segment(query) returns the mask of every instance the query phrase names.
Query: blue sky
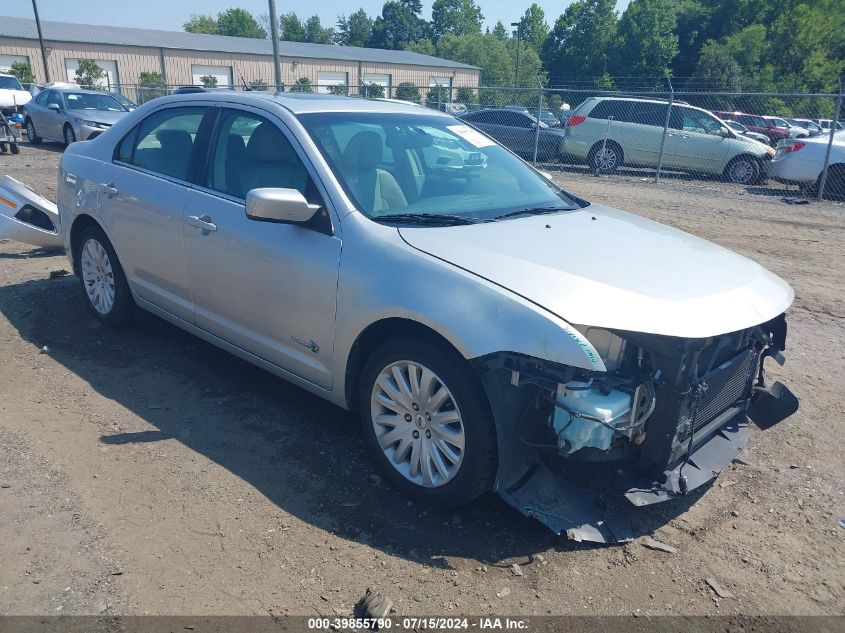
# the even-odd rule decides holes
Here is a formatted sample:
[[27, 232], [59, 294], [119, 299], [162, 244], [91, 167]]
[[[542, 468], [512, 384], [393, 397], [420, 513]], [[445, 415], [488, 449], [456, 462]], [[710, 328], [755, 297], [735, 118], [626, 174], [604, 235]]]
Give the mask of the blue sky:
[[[145, 0], [139, 3], [116, 0], [88, 0], [73, 2], [66, 0], [37, 0], [41, 20], [50, 20], [172, 30], [181, 30], [182, 25], [192, 13], [214, 14], [233, 6], [239, 6], [257, 15], [268, 12], [267, 0]], [[333, 26], [340, 13], [350, 14], [362, 6], [371, 16], [379, 13], [385, 0], [322, 0], [318, 3], [299, 2], [293, 3], [277, 0], [277, 9], [280, 14], [292, 10], [305, 17], [318, 13], [324, 26]], [[498, 19], [506, 24], [517, 20], [532, 0], [523, 0], [517, 3], [507, 0], [482, 0], [479, 2], [485, 16], [485, 24], [492, 27]], [[6, 0], [0, 10], [0, 14], [18, 17], [33, 17], [31, 2], [27, 0]], [[536, 0], [545, 11], [547, 20], [551, 26], [571, 0]], [[430, 17], [431, 2], [423, 1], [425, 17]], [[617, 6], [621, 10], [627, 5], [629, 0], [620, 0]]]

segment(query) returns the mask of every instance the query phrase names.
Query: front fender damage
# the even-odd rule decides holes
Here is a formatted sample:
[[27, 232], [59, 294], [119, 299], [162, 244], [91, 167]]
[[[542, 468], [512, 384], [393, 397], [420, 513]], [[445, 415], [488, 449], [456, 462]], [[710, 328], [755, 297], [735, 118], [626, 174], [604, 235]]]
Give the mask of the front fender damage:
[[[750, 433], [749, 421], [764, 429], [796, 412], [799, 401], [779, 382], [767, 388], [763, 363], [769, 356], [782, 364], [786, 327], [783, 314], [767, 324], [709, 339], [682, 339], [618, 332], [618, 357], [608, 363], [608, 372], [592, 372], [510, 353], [492, 354], [473, 362], [488, 395], [497, 427], [500, 458], [495, 487], [500, 497], [523, 514], [536, 519], [569, 540], [614, 543], [633, 540], [637, 508], [685, 496], [711, 482], [746, 446]], [[593, 401], [619, 401], [620, 390], [631, 394], [631, 406], [610, 423], [568, 407], [567, 389], [591, 389]], [[571, 431], [576, 417], [579, 425], [595, 424], [596, 432]], [[570, 420], [559, 425], [561, 407]]]

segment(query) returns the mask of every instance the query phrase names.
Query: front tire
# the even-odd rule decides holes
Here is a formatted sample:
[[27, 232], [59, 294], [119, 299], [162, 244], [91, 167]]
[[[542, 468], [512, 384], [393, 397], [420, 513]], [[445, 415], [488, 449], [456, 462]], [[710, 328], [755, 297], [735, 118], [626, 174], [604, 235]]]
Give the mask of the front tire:
[[25, 123], [27, 131], [28, 141], [34, 145], [38, 145], [42, 143], [42, 138], [37, 135], [34, 125], [33, 121], [29, 118], [27, 118]]
[[94, 316], [103, 323], [110, 326], [123, 325], [131, 319], [135, 306], [122, 268], [113, 247], [103, 231], [98, 226], [89, 226], [83, 230], [77, 241], [74, 258], [86, 304]]
[[426, 342], [416, 339], [400, 339], [384, 343], [373, 352], [364, 370], [359, 395], [362, 425], [366, 443], [383, 474], [393, 485], [414, 498], [444, 507], [463, 505], [492, 489], [497, 463], [496, 432], [488, 400], [473, 370], [463, 358], [445, 344]]
[[66, 147], [75, 142], [76, 142], [76, 138], [75, 133], [71, 125], [65, 124], [63, 131], [63, 135]]
[[741, 155], [732, 159], [725, 168], [724, 174], [725, 178], [736, 184], [745, 185], [755, 182], [759, 179], [761, 171], [761, 167], [759, 162], [756, 158], [745, 155]]

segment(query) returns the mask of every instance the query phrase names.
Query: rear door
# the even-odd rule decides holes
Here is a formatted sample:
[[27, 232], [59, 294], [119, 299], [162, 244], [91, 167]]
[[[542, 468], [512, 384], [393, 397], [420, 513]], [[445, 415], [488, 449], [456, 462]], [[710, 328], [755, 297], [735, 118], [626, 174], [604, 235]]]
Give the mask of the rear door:
[[656, 166], [660, 151], [667, 108], [668, 104], [647, 102], [632, 102], [631, 107], [626, 116], [626, 121], [621, 128], [621, 139], [626, 162], [652, 166]]
[[193, 321], [193, 315], [182, 234], [183, 210], [196, 160], [203, 155], [202, 138], [203, 120], [210, 109], [203, 105], [161, 107], [147, 116], [126, 135], [118, 146], [112, 165], [106, 165], [99, 195], [100, 214], [120, 259], [131, 287], [138, 297], [186, 321]]
[[[39, 108], [36, 117], [32, 118], [35, 125], [36, 133], [40, 136], [55, 140], [62, 139], [62, 124], [64, 120], [63, 116], [61, 112], [65, 107], [63, 98], [59, 91], [55, 90], [50, 90], [46, 92], [43, 102], [43, 107]], [[50, 108], [51, 104], [59, 107], [58, 111]]]

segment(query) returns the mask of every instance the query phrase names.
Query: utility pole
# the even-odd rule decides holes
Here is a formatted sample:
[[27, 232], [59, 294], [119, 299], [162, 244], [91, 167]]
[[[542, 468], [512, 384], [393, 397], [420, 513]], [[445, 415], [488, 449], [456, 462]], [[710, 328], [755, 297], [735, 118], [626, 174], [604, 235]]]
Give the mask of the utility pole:
[[36, 0], [32, 0], [33, 7], [37, 30], [43, 65], [45, 76], [45, 83], [50, 83], [50, 77], [46, 58], [46, 54], [40, 20]]
[[511, 23], [511, 26], [517, 27], [516, 36], [517, 37], [516, 46], [515, 77], [514, 87], [518, 89], [519, 75], [519, 65], [520, 49], [521, 31], [522, 21], [518, 22]]
[[268, 0], [269, 4], [269, 14], [273, 52], [274, 74], [275, 92], [281, 91], [283, 84], [281, 70], [281, 65], [279, 47], [279, 26], [277, 17], [275, 0]]

